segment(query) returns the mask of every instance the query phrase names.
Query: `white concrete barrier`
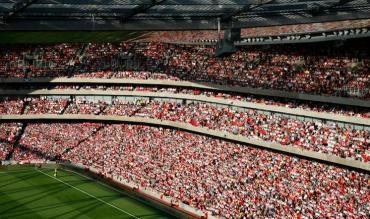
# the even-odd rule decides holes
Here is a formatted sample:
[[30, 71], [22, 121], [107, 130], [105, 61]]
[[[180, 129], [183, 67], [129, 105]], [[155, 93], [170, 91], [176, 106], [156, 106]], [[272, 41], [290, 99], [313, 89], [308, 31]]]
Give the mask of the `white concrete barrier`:
[[370, 107], [370, 101], [363, 100], [352, 98], [318, 95], [284, 91], [279, 90], [245, 87], [231, 86], [200, 82], [165, 80], [156, 80], [150, 79], [146, 80], [140, 79], [125, 79], [113, 78], [109, 79], [99, 78], [71, 78], [61, 77], [59, 78], [33, 78], [29, 79], [13, 78], [0, 78], [0, 83], [6, 84], [19, 83], [29, 84], [38, 83], [47, 83], [56, 84], [60, 83], [69, 84], [116, 84], [125, 85], [129, 84], [146, 85], [153, 85], [177, 87], [184, 87], [224, 91], [268, 96], [312, 101], [319, 102], [340, 104], [365, 107]]
[[45, 114], [37, 114], [33, 115], [0, 115], [0, 121], [9, 121], [13, 122], [30, 121], [36, 122], [65, 120], [63, 121], [74, 121], [85, 122], [90, 121], [107, 122], [105, 121], [114, 122], [136, 123], [159, 126], [163, 126], [173, 128], [184, 130], [219, 138], [234, 141], [241, 143], [282, 152], [317, 160], [341, 165], [354, 168], [370, 171], [370, 164], [349, 158], [342, 158], [335, 155], [322, 153], [303, 149], [288, 145], [285, 146], [275, 142], [269, 142], [253, 139], [243, 136], [230, 133], [213, 130], [202, 127], [197, 127], [184, 123], [139, 117], [116, 116], [96, 115], [67, 115]]
[[370, 119], [358, 117], [335, 114], [323, 112], [317, 112], [303, 109], [283, 107], [281, 106], [268, 105], [261, 103], [255, 103], [244, 101], [232, 100], [213, 97], [209, 97], [205, 95], [178, 94], [167, 92], [153, 92], [131, 91], [111, 91], [80, 89], [82, 90], [70, 90], [72, 89], [62, 90], [57, 89], [51, 90], [41, 89], [39, 90], [0, 90], [0, 95], [25, 95], [29, 96], [38, 95], [50, 96], [54, 95], [61, 96], [122, 96], [148, 97], [157, 98], [182, 99], [196, 101], [206, 102], [208, 103], [225, 105], [235, 107], [246, 108], [271, 112], [297, 116], [306, 117], [322, 120], [328, 120], [336, 122], [347, 123], [354, 124], [352, 125], [370, 126]]

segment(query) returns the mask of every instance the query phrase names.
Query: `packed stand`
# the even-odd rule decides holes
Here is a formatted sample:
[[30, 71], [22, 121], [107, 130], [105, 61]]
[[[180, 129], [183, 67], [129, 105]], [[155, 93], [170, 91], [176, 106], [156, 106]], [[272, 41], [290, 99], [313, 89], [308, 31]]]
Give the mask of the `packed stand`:
[[18, 161], [22, 164], [27, 163], [28, 163], [31, 161], [46, 161], [50, 160], [46, 157], [43, 157], [42, 155], [32, 151], [28, 148], [22, 147], [23, 146], [19, 146], [15, 148], [14, 147], [14, 151], [12, 155], [11, 160]]
[[[370, 134], [369, 130], [365, 130], [353, 129], [349, 127], [340, 127], [336, 124], [322, 121], [304, 121], [270, 113], [265, 114], [251, 109], [240, 111], [226, 107], [217, 107], [210, 104], [200, 103], [181, 104], [173, 102], [154, 102], [154, 101], [141, 106], [143, 107], [134, 115], [147, 118], [151, 118], [189, 123], [194, 126], [206, 127], [211, 129], [223, 131], [256, 139], [271, 142], [277, 142], [283, 145], [288, 145], [308, 150], [332, 154], [345, 158], [351, 158], [365, 162], [370, 161]], [[113, 105], [107, 108], [111, 111], [110, 107], [116, 107]]]
[[[49, 160], [54, 160], [60, 157], [64, 153], [73, 148], [77, 146], [100, 128], [103, 124], [89, 123], [76, 124], [60, 123], [54, 123], [50, 124], [28, 124], [25, 129], [22, 137], [19, 142], [19, 148], [14, 155], [17, 160], [20, 157], [27, 157], [28, 154], [33, 155], [37, 155], [37, 157], [47, 158]], [[43, 133], [42, 137], [39, 133]], [[46, 133], [45, 130], [49, 130]]]
[[190, 88], [168, 87], [149, 86], [135, 85], [117, 86], [95, 85], [57, 85], [51, 89], [66, 90], [83, 90], [106, 91], [124, 91], [147, 92], [170, 93], [177, 94], [200, 95], [216, 98], [251, 103], [255, 103], [296, 109], [300, 109], [317, 112], [324, 112], [328, 113], [354, 117], [370, 118], [370, 110], [359, 107], [349, 106], [342, 106], [333, 104], [319, 103], [308, 101], [304, 101], [274, 97], [265, 97], [247, 94], [241, 94], [230, 92], [208, 90], [204, 89]]
[[[265, 114], [252, 109], [238, 110], [225, 107], [217, 107], [211, 104], [203, 103], [194, 103], [182, 104], [171, 101], [150, 101], [146, 100], [126, 101], [117, 99], [109, 103], [98, 101], [99, 102], [78, 101], [71, 103], [64, 114], [92, 114], [130, 116], [134, 116], [188, 123], [194, 126], [205, 127], [216, 130], [223, 131], [256, 139], [271, 142], [277, 142], [283, 145], [289, 145], [303, 149], [332, 154], [345, 158], [351, 158], [365, 162], [370, 161], [370, 135], [369, 130], [354, 129], [350, 127], [340, 127], [336, 124], [322, 121], [304, 121], [270, 113]], [[68, 109], [79, 109], [74, 111]]]
[[[340, 46], [329, 43], [321, 43], [305, 45], [271, 45], [267, 47], [256, 46], [252, 47], [248, 46], [241, 47], [237, 52], [227, 57], [220, 58], [214, 57], [215, 47], [211, 46], [165, 44], [157, 43], [108, 43], [102, 44], [90, 43], [86, 45], [71, 45], [61, 44], [38, 49], [45, 49], [42, 58], [58, 64], [49, 64], [47, 69], [40, 70], [34, 66], [29, 70], [32, 72], [31, 77], [49, 77], [66, 76], [108, 78], [115, 77], [128, 77], [124, 74], [118, 73], [133, 70], [148, 72], [159, 72], [169, 79], [178, 79], [188, 81], [208, 82], [227, 85], [242, 86], [258, 88], [275, 89], [293, 92], [330, 95], [350, 95], [344, 91], [361, 84], [363, 91], [354, 96], [361, 98], [367, 98], [369, 83], [367, 79], [369, 72], [369, 58], [368, 49], [359, 39]], [[82, 55], [75, 55], [81, 50]], [[15, 57], [21, 56], [17, 52]], [[139, 75], [139, 78], [147, 77]], [[3, 75], [4, 78], [10, 75]], [[8, 71], [3, 69], [3, 73]]]
[[[244, 94], [232, 92], [220, 91], [195, 88], [168, 87], [156, 85], [77, 85], [49, 85], [45, 86], [22, 86], [22, 88], [12, 86], [8, 86], [7, 89], [14, 90], [47, 90], [51, 91], [55, 90], [66, 91], [71, 90], [78, 91], [76, 90], [109, 91], [124, 91], [147, 92], [169, 93], [178, 94], [198, 95], [202, 95], [215, 98], [252, 103], [283, 107], [295, 109], [300, 109], [317, 112], [324, 112], [332, 114], [336, 114], [346, 116], [366, 118], [370, 118], [370, 112], [367, 108], [327, 103], [316, 102], [283, 98], [275, 97], [261, 96], [249, 94]], [[21, 109], [22, 103], [16, 101], [19, 98], [9, 98], [5, 97], [5, 98], [0, 99], [0, 113], [5, 114], [17, 114]], [[10, 104], [15, 104], [18, 106], [13, 106]], [[122, 75], [126, 73], [122, 72]], [[127, 75], [132, 75], [128, 73], [128, 71]], [[29, 98], [23, 98], [26, 100]]]
[[66, 109], [65, 114], [82, 114], [99, 115], [105, 108], [107, 104], [106, 102], [98, 101], [99, 102], [94, 102], [87, 100], [83, 98], [77, 98], [79, 99], [75, 99]]
[[[244, 136], [253, 139], [261, 140], [269, 142], [276, 142], [282, 145], [288, 145], [316, 152], [332, 154], [345, 158], [350, 158], [366, 162], [370, 162], [370, 131], [367, 129], [358, 129], [351, 126], [342, 127], [335, 123], [327, 122], [320, 120], [302, 120], [287, 116], [266, 112], [261, 112], [256, 110], [243, 108], [231, 108], [224, 106], [218, 106], [202, 102], [179, 102], [169, 99], [164, 99], [160, 101], [149, 101], [149, 99], [124, 100], [116, 98], [109, 102], [102, 100], [91, 100], [80, 97], [62, 101], [58, 100], [47, 100], [51, 102], [42, 105], [36, 110], [26, 110], [26, 113], [49, 114], [60, 114], [61, 110], [65, 110], [64, 114], [133, 116], [187, 123], [192, 125], [235, 134]], [[33, 98], [30, 102], [40, 102], [42, 99]], [[68, 107], [63, 103], [68, 101]]]
[[[181, 80], [207, 82], [228, 85], [243, 86], [259, 88], [268, 88], [305, 93], [332, 95], [349, 95], [341, 92], [354, 86], [351, 81], [367, 78], [369, 70], [369, 55], [366, 48], [362, 47], [361, 43], [355, 43], [336, 47], [330, 44], [300, 45], [274, 45], [267, 48], [261, 47], [243, 47], [229, 57], [219, 58], [214, 57], [214, 47], [152, 43], [146, 44], [130, 44], [122, 43], [117, 46], [120, 50], [130, 54], [135, 54], [136, 70], [140, 68], [141, 72], [135, 73], [124, 71], [111, 71], [110, 65], [103, 60], [96, 62], [98, 66], [85, 71], [76, 72], [75, 77], [123, 78]], [[105, 44], [100, 46], [95, 45], [96, 50], [107, 48]], [[82, 61], [88, 63], [92, 67], [91, 60], [87, 59]], [[366, 79], [363, 86], [368, 87]]]
[[76, 61], [78, 64], [77, 53], [81, 48], [81, 45], [75, 44], [56, 44], [54, 45], [0, 45], [0, 78], [7, 77], [14, 77], [18, 78], [31, 77], [59, 77], [68, 74], [69, 67], [73, 66]]
[[20, 78], [25, 77], [25, 73], [28, 66], [24, 62], [22, 66], [17, 63], [22, 59], [23, 61], [23, 58], [21, 58], [23, 53], [28, 53], [26, 52], [30, 49], [26, 46], [20, 46], [4, 47], [0, 45], [0, 78], [13, 77]]
[[29, 97], [24, 99], [27, 101], [27, 105], [25, 109], [25, 114], [61, 114], [66, 107], [68, 103], [69, 99], [65, 98], [56, 99], [48, 97], [33, 98]]
[[5, 160], [11, 151], [13, 150], [13, 146], [15, 142], [16, 138], [20, 133], [21, 128], [21, 124], [15, 123], [0, 123], [0, 161]]
[[[347, 86], [346, 82], [355, 77], [362, 77], [369, 74], [369, 66], [367, 65], [369, 58], [368, 54], [358, 45], [350, 50], [347, 48], [335, 48], [331, 46], [321, 45], [298, 46], [294, 45], [275, 46], [271, 46], [265, 49], [258, 47], [243, 47], [229, 57], [223, 58], [216, 58], [210, 54], [214, 54], [214, 48], [209, 47], [160, 44], [152, 44], [148, 45], [142, 52], [144, 57], [153, 59], [153, 62], [159, 62], [162, 66], [157, 69], [164, 69], [165, 73], [171, 75], [176, 76], [183, 80], [187, 80], [218, 83], [220, 84], [253, 87], [258, 88], [268, 88], [305, 93], [333, 95]], [[349, 67], [354, 62], [360, 62], [357, 68], [350, 69]], [[364, 53], [362, 61], [357, 60]]]
[[127, 43], [121, 43], [118, 44], [114, 43], [109, 43], [101, 44], [89, 43], [85, 48], [82, 56], [78, 63], [75, 62], [76, 66], [74, 74], [78, 74], [78, 72], [84, 72], [89, 73], [96, 72], [98, 73], [93, 73], [93, 77], [99, 78], [98, 70], [110, 71], [115, 70], [118, 63], [115, 61], [122, 56], [129, 55], [127, 51]]
[[[334, 31], [346, 29], [365, 28], [370, 26], [370, 19], [361, 19], [357, 20], [353, 20], [339, 21], [318, 23], [300, 24], [289, 25], [279, 26], [261, 27], [243, 28], [241, 30], [241, 38], [253, 37], [272, 36], [276, 36], [290, 34], [297, 34], [321, 32]], [[224, 38], [224, 30], [219, 33], [215, 30], [203, 31], [205, 30], [193, 30], [191, 31], [159, 31], [151, 32], [143, 37], [136, 41], [147, 42], [187, 42], [212, 41], [217, 40], [220, 38]]]
[[[268, 151], [185, 132], [167, 129], [123, 124], [124, 125], [107, 125], [88, 137], [78, 145], [60, 156], [61, 160], [74, 163], [80, 163], [97, 169], [106, 176], [115, 175], [126, 181], [155, 190], [199, 209], [210, 211], [213, 215], [225, 218], [324, 218], [328, 217], [359, 218], [368, 218], [370, 210], [369, 191], [370, 175], [329, 165]], [[55, 156], [65, 149], [65, 145], [55, 141], [60, 133], [65, 137], [72, 133], [80, 140], [85, 138], [84, 129], [77, 129], [58, 124], [35, 124], [27, 135], [22, 136], [22, 140], [30, 153], [42, 151]], [[45, 135], [44, 128], [59, 130], [53, 134]], [[37, 144], [28, 145], [36, 138]], [[82, 124], [84, 128], [91, 124]]]
[[0, 114], [21, 114], [24, 105], [24, 101], [22, 99], [15, 97], [14, 98], [8, 97], [1, 97], [0, 100]]
[[279, 26], [264, 27], [246, 28], [241, 29], [241, 38], [252, 37], [271, 36], [275, 36], [287, 34], [294, 34], [322, 32], [332, 31], [336, 31], [346, 29], [365, 28], [370, 26], [370, 19], [361, 19], [357, 20], [352, 20], [338, 21], [318, 23], [300, 24], [289, 25]]
[[185, 43], [189, 42], [206, 41], [214, 41], [224, 37], [224, 31], [220, 31], [220, 33], [217, 32], [219, 31], [213, 30], [194, 30], [190, 31], [159, 31], [151, 32], [140, 39], [136, 41], [143, 42], [174, 42], [179, 43], [183, 42]]

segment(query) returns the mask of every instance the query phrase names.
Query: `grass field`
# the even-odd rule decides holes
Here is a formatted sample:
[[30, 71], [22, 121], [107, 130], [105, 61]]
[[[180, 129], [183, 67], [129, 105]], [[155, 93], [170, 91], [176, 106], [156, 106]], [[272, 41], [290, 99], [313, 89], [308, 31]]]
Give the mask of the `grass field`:
[[174, 218], [174, 217], [142, 203], [127, 196], [121, 191], [99, 182], [97, 182], [90, 178], [68, 170], [59, 170], [57, 179], [53, 177], [54, 172], [53, 169], [36, 169], [33, 167], [23, 167], [5, 171], [0, 169], [0, 219], [40, 219], [44, 218], [63, 219], [85, 219], [94, 218], [98, 219], [131, 218], [156, 219]]

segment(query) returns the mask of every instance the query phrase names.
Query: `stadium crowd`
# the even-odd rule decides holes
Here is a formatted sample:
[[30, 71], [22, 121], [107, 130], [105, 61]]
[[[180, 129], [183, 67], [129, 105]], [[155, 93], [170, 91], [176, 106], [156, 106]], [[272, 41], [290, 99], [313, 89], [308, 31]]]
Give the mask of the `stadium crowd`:
[[[281, 46], [277, 45], [266, 47], [242, 47], [235, 53], [228, 57], [218, 58], [214, 56], [215, 48], [204, 46], [166, 44], [156, 43], [122, 43], [116, 44], [108, 43], [102, 44], [90, 43], [86, 45], [69, 45], [65, 44], [33, 48], [35, 50], [43, 48], [44, 55], [37, 57], [47, 63], [45, 68], [29, 67], [26, 76], [35, 77], [43, 77], [47, 76], [54, 77], [66, 76], [87, 77], [127, 77], [119, 71], [129, 70], [128, 61], [136, 63], [134, 67], [138, 72], [140, 78], [149, 76], [155, 78], [159, 73], [169, 79], [177, 79], [191, 81], [207, 82], [237, 86], [274, 89], [314, 94], [337, 95], [349, 95], [345, 91], [355, 89], [361, 91], [349, 93], [365, 99], [369, 97], [369, 65], [370, 61], [367, 49], [361, 45], [351, 44], [337, 47], [328, 44], [308, 45], [287, 45]], [[15, 73], [23, 71], [23, 67], [13, 69], [8, 66], [15, 65], [26, 56], [18, 49], [5, 48], [3, 60], [0, 60], [0, 77], [25, 77]], [[82, 55], [78, 53], [83, 50]]]
[[[192, 88], [168, 87], [163, 87], [156, 85], [145, 86], [139, 85], [114, 86], [112, 85], [61, 85], [35, 86], [36, 85], [28, 86], [26, 85], [21, 88], [8, 85], [8, 86], [3, 89], [18, 90], [59, 90], [63, 91], [74, 90], [110, 91], [124, 91], [147, 92], [152, 92], [176, 94], [201, 95], [208, 97], [237, 101], [248, 103], [253, 103], [272, 106], [284, 107], [294, 109], [301, 109], [316, 112], [322, 112], [339, 115], [355, 117], [370, 118], [370, 113], [368, 109], [360, 107], [349, 106], [299, 100], [275, 97], [262, 96], [221, 91], [216, 91], [204, 89]], [[18, 100], [18, 98], [4, 97], [0, 99], [0, 114], [17, 114], [21, 113], [23, 101]], [[42, 101], [37, 105], [37, 103], [31, 103], [33, 110], [37, 111], [37, 107], [43, 106]], [[45, 96], [41, 99], [47, 99]], [[25, 98], [26, 101], [29, 98]]]
[[[299, 24], [279, 26], [258, 27], [250, 28], [241, 28], [241, 38], [254, 37], [271, 36], [275, 36], [291, 34], [297, 34], [321, 32], [336, 31], [346, 29], [365, 28], [370, 26], [370, 19], [364, 19], [360, 20], [353, 20], [339, 21], [319, 23]], [[201, 30], [199, 31], [193, 30], [191, 31], [158, 31], [152, 32], [148, 34], [143, 38], [138, 40], [144, 42], [187, 42], [206, 41], [217, 40], [224, 37], [224, 31], [219, 32], [211, 30], [207, 31]]]
[[[157, 191], [199, 209], [210, 211], [213, 215], [228, 219], [243, 218], [370, 218], [370, 178], [369, 174], [225, 141], [182, 131], [137, 125], [89, 123], [70, 124], [66, 123], [0, 123], [0, 160], [9, 159], [22, 162], [33, 160], [58, 160], [82, 164], [96, 168], [106, 175], [116, 175], [123, 179]], [[157, 43], [106, 43], [7, 46], [0, 46], [0, 78], [64, 77], [87, 78], [119, 78], [206, 82], [225, 85], [272, 89], [312, 94], [346, 96], [351, 95], [368, 100], [370, 96], [369, 51], [366, 46], [351, 43], [334, 46], [330, 44], [269, 46], [263, 47], [242, 47], [229, 57], [218, 58], [214, 57], [215, 48], [210, 46], [181, 45]], [[178, 122], [279, 144], [361, 161], [366, 165], [370, 163], [370, 130], [322, 120], [307, 119], [244, 108], [239, 108], [181, 99], [109, 97], [46, 96], [42, 97], [1, 97], [0, 102], [0, 114], [74, 114], [132, 116]], [[370, 119], [368, 109], [255, 96], [200, 89], [147, 86], [57, 85], [54, 89], [168, 92], [212, 97], [344, 115]], [[207, 37], [208, 32], [203, 32], [200, 37]]]
[[205, 89], [170, 87], [143, 86], [139, 85], [123, 86], [90, 85], [76, 86], [77, 85], [67, 86], [69, 85], [61, 86], [54, 86], [54, 89], [64, 90], [68, 89], [77, 90], [90, 90], [97, 91], [101, 90], [112, 91], [132, 91], [149, 92], [170, 93], [179, 94], [202, 95], [209, 97], [253, 103], [291, 108], [296, 109], [302, 109], [317, 112], [323, 112], [355, 117], [370, 118], [370, 114], [369, 110], [359, 107], [355, 107], [323, 103], [318, 103], [310, 101], [302, 101], [291, 99], [272, 97], [259, 96], [247, 94], [241, 94], [230, 92], [206, 90]]
[[304, 120], [278, 114], [243, 108], [231, 108], [224, 106], [218, 106], [202, 102], [197, 102], [189, 101], [184, 103], [169, 99], [158, 101], [150, 101], [146, 99], [126, 100], [114, 99], [110, 102], [103, 99], [99, 100], [92, 100], [81, 97], [70, 100], [65, 99], [31, 98], [26, 98], [28, 104], [26, 107], [25, 114], [78, 114], [101, 115], [133, 116], [186, 123], [195, 126], [231, 133], [269, 142], [276, 142], [282, 145], [288, 145], [317, 152], [333, 154], [345, 158], [350, 158], [366, 162], [370, 162], [370, 131], [367, 129], [358, 129], [351, 126], [341, 126], [335, 123], [318, 120]]
[[[152, 189], [197, 208], [210, 211], [214, 215], [229, 219], [240, 218], [368, 218], [370, 210], [369, 198], [370, 174], [363, 173], [280, 154], [185, 132], [167, 129], [132, 125], [108, 125], [83, 123], [78, 125], [74, 124], [34, 124], [27, 127], [20, 141], [24, 152], [20, 157], [15, 151], [13, 159], [23, 161], [27, 159], [44, 158], [51, 155], [67, 162], [79, 163], [96, 168], [106, 175], [116, 175], [127, 181]], [[49, 134], [45, 134], [44, 129], [53, 130]]]
[[21, 124], [15, 123], [0, 123], [0, 161], [3, 160], [5, 160], [13, 148], [13, 144], [15, 143], [16, 137], [16, 136], [20, 134], [21, 126]]
[[65, 76], [68, 72], [68, 68], [74, 64], [77, 52], [81, 49], [79, 44], [64, 44], [46, 45], [18, 45], [16, 46], [0, 45], [0, 77], [17, 77], [21, 78], [26, 77], [52, 77]]
[[0, 100], [0, 114], [21, 114], [24, 103], [23, 99], [17, 98], [5, 97], [1, 97]]
[[[64, 153], [64, 152], [77, 146], [86, 139], [100, 127], [102, 126], [101, 124], [91, 123], [74, 124], [60, 123], [54, 123], [50, 124], [28, 124], [25, 129], [21, 139], [20, 138], [19, 145], [20, 145], [19, 149], [23, 149], [16, 152], [14, 156], [17, 158], [26, 157], [29, 152], [28, 150], [31, 150], [33, 155], [40, 157], [51, 159], [56, 159], [55, 155], [60, 155]], [[44, 133], [43, 137], [40, 136], [40, 133]], [[49, 132], [45, 132], [46, 129]], [[44, 140], [48, 139], [48, 141]]]
[[58, 99], [54, 99], [46, 97], [41, 97], [39, 98], [26, 98], [24, 99], [28, 102], [25, 108], [25, 114], [43, 114], [47, 113], [52, 114], [58, 114], [62, 113], [62, 111], [66, 106], [68, 102], [68, 100], [63, 98]]
[[[151, 58], [154, 62], [158, 62], [162, 65], [158, 69], [165, 67], [164, 71], [168, 74], [177, 76], [183, 80], [210, 82], [221, 84], [262, 88], [266, 88], [307, 93], [315, 93], [333, 95], [339, 90], [344, 87], [348, 87], [348, 81], [359, 78], [367, 80], [369, 61], [367, 56], [362, 63], [354, 62], [355, 57], [361, 57], [354, 55], [355, 51], [360, 53], [364, 50], [354, 50], [352, 51], [335, 49], [321, 45], [303, 47], [289, 46], [272, 46], [266, 49], [262, 49], [259, 47], [242, 48], [228, 58], [218, 59], [211, 55], [214, 53], [214, 48], [151, 43], [142, 52], [143, 56]], [[356, 68], [350, 66], [356, 64]]]

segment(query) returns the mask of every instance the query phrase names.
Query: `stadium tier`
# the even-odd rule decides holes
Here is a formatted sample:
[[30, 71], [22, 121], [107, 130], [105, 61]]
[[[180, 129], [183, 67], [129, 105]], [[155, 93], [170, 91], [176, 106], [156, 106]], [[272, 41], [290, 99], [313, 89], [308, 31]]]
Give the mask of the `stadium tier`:
[[[338, 33], [347, 29], [352, 29], [356, 28], [361, 30], [368, 27], [370, 23], [370, 19], [362, 19], [360, 20], [349, 20], [329, 22], [319, 23], [302, 24], [298, 24], [279, 26], [264, 27], [244, 28], [241, 29], [241, 38], [255, 37], [258, 38], [262, 37], [285, 36], [296, 36], [301, 34], [318, 33], [325, 33], [329, 31], [337, 32]], [[224, 35], [224, 31], [219, 32], [215, 30], [210, 30], [206, 31], [204, 30], [196, 31], [160, 31], [149, 33], [144, 39], [140, 39], [139, 41], [148, 42], [175, 42], [179, 43], [200, 42], [216, 42], [220, 37]]]
[[[48, 124], [31, 124], [27, 126], [19, 141], [19, 145], [12, 155], [14, 160], [44, 159], [58, 156], [62, 160], [79, 163], [99, 169], [102, 173], [118, 175], [126, 180], [148, 187], [153, 188], [169, 196], [175, 197], [183, 202], [200, 209], [206, 209], [214, 215], [230, 218], [254, 217], [321, 217], [342, 216], [346, 215], [351, 217], [366, 218], [369, 211], [368, 192], [369, 175], [332, 166], [250, 147], [185, 132], [167, 129], [133, 125], [110, 125], [99, 123], [65, 124], [60, 123]], [[9, 127], [17, 124], [2, 124]], [[46, 135], [44, 130], [50, 130]]]
[[313, 218], [370, 219], [370, 12], [370, 2], [365, 0], [341, 1], [271, 0], [165, 0], [57, 0], [0, 0], [0, 218], [53, 218], [68, 219], [73, 218], [220, 219], [279, 218], [309, 219]]
[[159, 101], [137, 100], [121, 100], [117, 98], [111, 102], [102, 100], [90, 100], [83, 97], [76, 97], [72, 100], [68, 98], [63, 98], [55, 99], [48, 97], [37, 98], [15, 99], [5, 100], [1, 108], [5, 109], [15, 106], [15, 112], [21, 112], [23, 108], [23, 114], [81, 114], [104, 115], [134, 116], [187, 123], [197, 127], [206, 127], [210, 129], [218, 130], [265, 141], [279, 143], [283, 145], [291, 145], [300, 148], [325, 153], [334, 154], [341, 157], [347, 157], [366, 162], [370, 160], [368, 155], [370, 134], [368, 129], [358, 129], [333, 123], [327, 122], [323, 120], [304, 120], [295, 118], [288, 115], [282, 115], [250, 109], [244, 109], [230, 108], [226, 106], [216, 106], [213, 104], [198, 102], [183, 103], [178, 100], [164, 99]]
[[123, 70], [134, 70], [148, 71], [148, 78], [157, 78], [162, 76], [166, 79], [171, 79], [220, 84], [247, 87], [271, 89], [303, 93], [343, 96], [349, 95], [364, 99], [369, 98], [369, 58], [367, 54], [368, 46], [360, 43], [351, 43], [340, 46], [334, 46], [330, 44], [269, 46], [264, 48], [258, 47], [241, 47], [235, 54], [225, 58], [214, 58], [214, 47], [152, 43], [88, 44], [81, 45], [71, 45], [63, 44], [51, 46], [28, 46], [17, 48], [6, 46], [1, 49], [0, 68], [0, 77], [18, 77], [22, 78], [43, 77], [86, 77], [123, 78], [127, 77], [127, 73], [119, 73]]

